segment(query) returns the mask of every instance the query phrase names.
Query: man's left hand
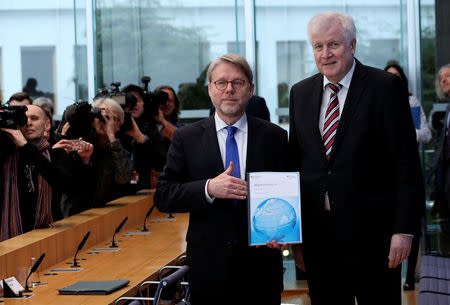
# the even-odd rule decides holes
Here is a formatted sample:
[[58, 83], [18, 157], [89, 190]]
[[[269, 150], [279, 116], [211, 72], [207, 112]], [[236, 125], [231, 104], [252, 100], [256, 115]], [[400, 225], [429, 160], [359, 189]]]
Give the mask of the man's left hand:
[[25, 145], [27, 142], [27, 141], [21, 131], [17, 129], [0, 128], [14, 143], [17, 147], [21, 147]]
[[400, 234], [393, 234], [391, 240], [389, 257], [389, 268], [394, 268], [401, 264], [403, 260], [405, 260], [409, 255], [411, 247], [413, 237], [408, 235]]
[[267, 241], [266, 244], [267, 247], [270, 248], [280, 250], [284, 250], [288, 248], [288, 245], [283, 243], [281, 244], [280, 244], [275, 240], [270, 241], [272, 242]]

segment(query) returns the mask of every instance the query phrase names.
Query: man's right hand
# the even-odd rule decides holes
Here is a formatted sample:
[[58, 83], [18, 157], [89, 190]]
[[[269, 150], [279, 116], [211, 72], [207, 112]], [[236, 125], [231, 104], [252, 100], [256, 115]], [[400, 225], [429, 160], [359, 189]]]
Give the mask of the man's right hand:
[[296, 245], [292, 245], [292, 250], [295, 263], [298, 268], [304, 272], [306, 270], [304, 261], [303, 256], [303, 252], [302, 245], [298, 244], [294, 244]]
[[245, 200], [247, 195], [247, 183], [245, 180], [231, 176], [234, 166], [233, 162], [230, 162], [229, 167], [222, 173], [209, 181], [207, 189], [209, 196], [216, 198], [224, 199], [228, 199]]
[[135, 120], [131, 115], [132, 127], [130, 131], [125, 132], [126, 134], [132, 137], [140, 144], [144, 143], [146, 138], [144, 134], [142, 133], [137, 124], [135, 121]]

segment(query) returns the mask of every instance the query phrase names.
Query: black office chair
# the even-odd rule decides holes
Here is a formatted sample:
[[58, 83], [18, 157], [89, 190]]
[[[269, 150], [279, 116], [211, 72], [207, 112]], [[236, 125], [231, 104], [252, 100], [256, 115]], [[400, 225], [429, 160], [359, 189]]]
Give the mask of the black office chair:
[[[189, 295], [188, 282], [184, 281], [183, 280], [189, 270], [189, 266], [186, 265], [182, 266], [166, 266], [161, 269], [173, 268], [178, 270], [163, 278], [159, 281], [146, 281], [140, 284], [139, 292], [141, 296], [137, 297], [121, 297], [116, 300], [115, 305], [117, 305], [123, 301], [132, 301], [131, 304], [136, 305], [142, 305], [145, 303], [142, 301], [152, 301], [151, 305], [157, 305], [162, 299], [161, 297], [163, 292], [171, 287], [173, 287], [177, 284], [183, 287], [183, 293], [178, 296], [175, 300], [170, 300], [171, 304], [183, 304], [190, 305], [189, 300]], [[156, 291], [153, 297], [142, 297], [141, 291], [142, 287], [149, 285], [157, 285]]]

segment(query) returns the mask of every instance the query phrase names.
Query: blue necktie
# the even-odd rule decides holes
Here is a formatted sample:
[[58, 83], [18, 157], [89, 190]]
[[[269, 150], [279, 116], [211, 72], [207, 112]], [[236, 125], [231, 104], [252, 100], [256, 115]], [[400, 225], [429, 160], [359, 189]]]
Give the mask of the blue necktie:
[[232, 126], [227, 126], [226, 128], [228, 132], [228, 135], [226, 141], [226, 153], [225, 168], [228, 168], [231, 160], [234, 164], [234, 168], [231, 174], [231, 176], [233, 176], [237, 178], [240, 178], [240, 169], [239, 156], [237, 144], [235, 140], [234, 135], [237, 129], [236, 127]]

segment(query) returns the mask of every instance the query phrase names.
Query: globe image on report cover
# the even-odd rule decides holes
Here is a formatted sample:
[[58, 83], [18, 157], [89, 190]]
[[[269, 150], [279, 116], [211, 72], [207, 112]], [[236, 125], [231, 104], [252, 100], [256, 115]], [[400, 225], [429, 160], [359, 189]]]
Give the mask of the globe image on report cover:
[[298, 227], [300, 224], [299, 213], [290, 202], [288, 198], [269, 198], [262, 201], [252, 213], [252, 225], [251, 244], [264, 244], [268, 241], [276, 240], [279, 243], [296, 241], [300, 240], [300, 231]]

